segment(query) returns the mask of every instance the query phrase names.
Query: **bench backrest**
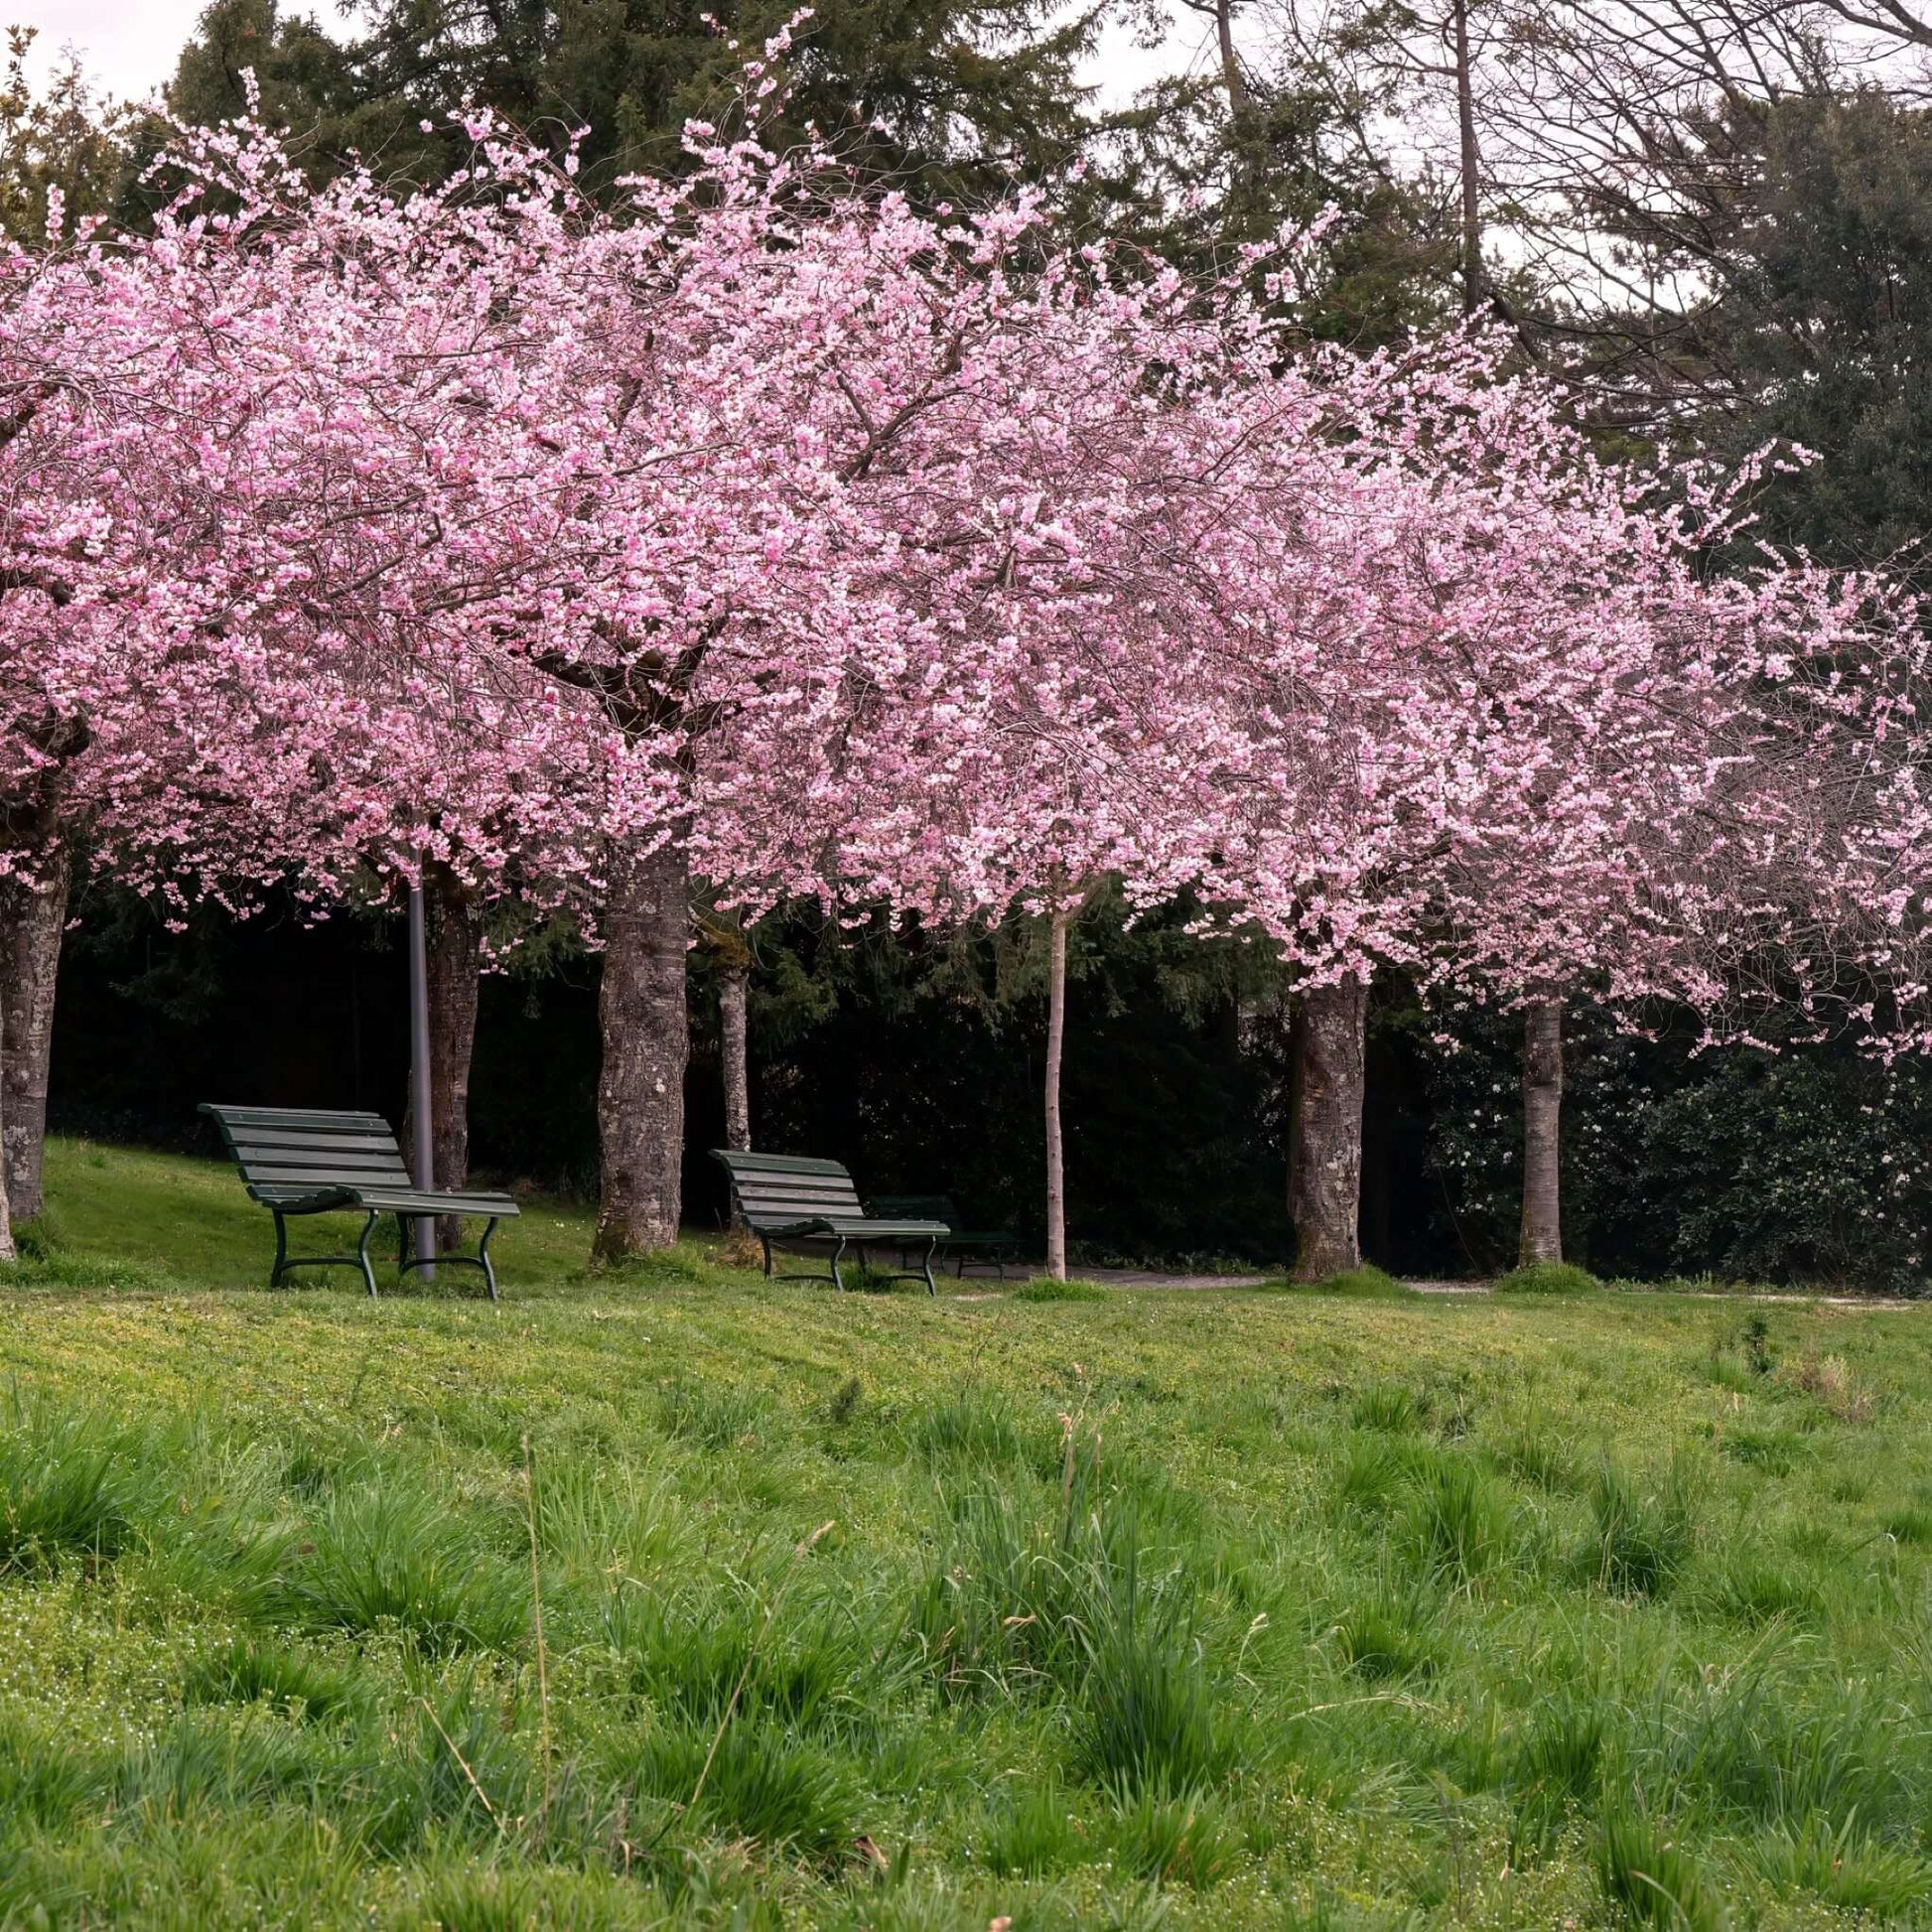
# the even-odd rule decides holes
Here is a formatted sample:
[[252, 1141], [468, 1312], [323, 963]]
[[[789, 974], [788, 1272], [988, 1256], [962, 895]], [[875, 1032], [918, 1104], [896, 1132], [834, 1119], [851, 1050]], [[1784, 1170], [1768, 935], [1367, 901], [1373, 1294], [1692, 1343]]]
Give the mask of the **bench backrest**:
[[883, 1218], [939, 1221], [955, 1231], [962, 1226], [961, 1217], [951, 1197], [941, 1194], [873, 1196], [869, 1204], [872, 1212]]
[[749, 1227], [773, 1226], [819, 1217], [864, 1218], [864, 1211], [849, 1173], [841, 1164], [833, 1161], [713, 1149], [713, 1156], [728, 1170], [736, 1208]]
[[370, 1113], [228, 1106], [204, 1103], [199, 1110], [214, 1120], [253, 1196], [268, 1203], [315, 1193], [332, 1186], [411, 1187], [413, 1183], [392, 1133], [381, 1117]]

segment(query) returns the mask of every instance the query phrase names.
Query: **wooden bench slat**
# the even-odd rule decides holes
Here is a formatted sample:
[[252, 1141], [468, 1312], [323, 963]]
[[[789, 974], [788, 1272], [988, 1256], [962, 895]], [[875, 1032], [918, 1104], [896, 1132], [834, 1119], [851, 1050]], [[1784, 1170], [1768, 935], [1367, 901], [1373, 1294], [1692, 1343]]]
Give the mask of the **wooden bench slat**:
[[755, 1203], [770, 1203], [777, 1206], [792, 1203], [818, 1203], [859, 1208], [860, 1203], [855, 1190], [848, 1188], [775, 1188], [747, 1184], [738, 1189], [740, 1199], [748, 1205]]
[[230, 1151], [240, 1156], [244, 1149], [255, 1158], [338, 1161], [357, 1164], [381, 1160], [400, 1161], [400, 1153], [394, 1143], [369, 1147], [325, 1142], [302, 1144], [265, 1143], [238, 1136], [229, 1140]]
[[306, 1152], [355, 1154], [370, 1152], [394, 1151], [396, 1144], [392, 1136], [371, 1134], [342, 1134], [320, 1135], [246, 1126], [232, 1129], [230, 1140], [231, 1146], [266, 1149], [292, 1149]]
[[762, 1172], [835, 1176], [851, 1185], [850, 1176], [843, 1164], [828, 1160], [804, 1157], [791, 1157], [732, 1152], [728, 1165], [734, 1173], [757, 1173]]
[[841, 1213], [849, 1221], [867, 1212], [857, 1201], [760, 1201], [739, 1197], [738, 1210], [749, 1221], [806, 1221], [822, 1213]]
[[460, 1213], [473, 1216], [518, 1217], [519, 1211], [513, 1196], [503, 1193], [460, 1191], [422, 1191], [409, 1187], [392, 1188], [362, 1185], [355, 1188], [358, 1204], [386, 1212], [400, 1210], [409, 1213]]
[[767, 1186], [749, 1181], [738, 1189], [741, 1198], [750, 1201], [819, 1201], [858, 1204], [856, 1190], [849, 1188], [819, 1187], [805, 1188]]
[[230, 1150], [243, 1165], [323, 1165], [340, 1166], [346, 1170], [378, 1168], [389, 1169], [402, 1166], [395, 1150], [359, 1149], [337, 1151], [324, 1148], [266, 1147], [240, 1142]]
[[242, 1108], [205, 1104], [202, 1110], [225, 1125], [243, 1127], [275, 1127], [322, 1134], [345, 1132], [388, 1134], [387, 1124], [380, 1116], [366, 1113], [288, 1109]]
[[251, 1183], [278, 1186], [301, 1184], [313, 1187], [335, 1186], [361, 1191], [375, 1186], [391, 1190], [397, 1187], [414, 1188], [414, 1179], [401, 1168], [353, 1171], [331, 1165], [255, 1167], [243, 1169], [243, 1177]]

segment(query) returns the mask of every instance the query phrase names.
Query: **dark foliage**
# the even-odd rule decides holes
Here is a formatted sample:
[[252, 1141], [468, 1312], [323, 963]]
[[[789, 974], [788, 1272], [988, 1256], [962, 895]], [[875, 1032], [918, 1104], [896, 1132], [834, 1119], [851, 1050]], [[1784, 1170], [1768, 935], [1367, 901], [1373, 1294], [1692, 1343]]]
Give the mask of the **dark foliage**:
[[[1786, 1052], [1693, 1051], [1689, 1028], [1633, 1039], [1586, 1007], [1568, 1016], [1565, 1209], [1568, 1252], [1602, 1276], [1684, 1274], [1917, 1290], [1932, 1202], [1932, 1069], [1906, 1060], [1887, 1070], [1847, 1041]], [[876, 929], [843, 936], [802, 917], [759, 931], [753, 1023], [753, 1123], [759, 1146], [843, 1159], [866, 1191], [950, 1191], [972, 1221], [1037, 1238], [1043, 1158], [1039, 1092], [1045, 1009], [1033, 934], [1018, 925], [966, 944]], [[408, 1071], [402, 953], [395, 918], [367, 911], [306, 926], [286, 908], [241, 923], [208, 909], [176, 934], [123, 895], [94, 888], [68, 942], [58, 1019], [53, 1105], [57, 1128], [164, 1146], [201, 1146], [195, 1104], [208, 1098], [371, 1107], [400, 1120]], [[1130, 928], [1105, 904], [1075, 927], [1065, 1075], [1070, 1220], [1083, 1259], [1280, 1261], [1288, 1251], [1284, 1155], [1289, 1066], [1282, 998], [1255, 962], [1189, 939], [1179, 913]], [[1520, 1172], [1519, 1022], [1482, 1008], [1432, 1014], [1392, 985], [1371, 1003], [1362, 1227], [1367, 1257], [1404, 1276], [1492, 1273], [1514, 1260]], [[597, 961], [572, 943], [547, 943], [484, 982], [471, 1106], [477, 1173], [587, 1194], [596, 1182]], [[710, 1148], [722, 1140], [721, 1075], [711, 964], [692, 953], [694, 1043], [688, 1089], [687, 1217], [716, 1226], [726, 1206]]]

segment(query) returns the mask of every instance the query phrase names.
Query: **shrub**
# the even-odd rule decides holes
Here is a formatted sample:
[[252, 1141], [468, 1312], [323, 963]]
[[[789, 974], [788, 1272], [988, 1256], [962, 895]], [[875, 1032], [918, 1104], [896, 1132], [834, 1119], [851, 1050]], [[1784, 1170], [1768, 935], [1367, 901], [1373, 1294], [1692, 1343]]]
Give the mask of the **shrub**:
[[1587, 1270], [1567, 1263], [1543, 1261], [1521, 1265], [1500, 1277], [1494, 1285], [1498, 1293], [1543, 1296], [1573, 1295], [1593, 1291], [1602, 1285]]
[[1037, 1277], [1019, 1284], [1011, 1292], [1015, 1300], [1038, 1303], [1071, 1302], [1094, 1302], [1108, 1300], [1108, 1291], [1092, 1281], [1076, 1279], [1059, 1280], [1051, 1277]]
[[1305, 1285], [1305, 1292], [1367, 1299], [1413, 1298], [1416, 1292], [1371, 1263], [1336, 1274], [1315, 1283]]

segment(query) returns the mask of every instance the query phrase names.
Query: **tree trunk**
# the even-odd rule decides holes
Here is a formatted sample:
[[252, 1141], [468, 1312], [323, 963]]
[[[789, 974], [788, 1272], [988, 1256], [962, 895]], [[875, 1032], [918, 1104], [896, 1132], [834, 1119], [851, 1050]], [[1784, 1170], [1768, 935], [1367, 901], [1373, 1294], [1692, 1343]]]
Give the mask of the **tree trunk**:
[[680, 1221], [684, 1075], [688, 1052], [686, 942], [690, 923], [688, 858], [685, 846], [674, 840], [643, 857], [623, 846], [613, 854], [605, 925], [605, 949], [600, 1005], [603, 1056], [599, 1087], [599, 1121], [602, 1150], [602, 1199], [593, 1252], [597, 1259], [612, 1262], [676, 1243]]
[[1526, 1008], [1522, 1083], [1524, 1114], [1523, 1200], [1519, 1263], [1562, 1262], [1560, 1221], [1560, 1125], [1563, 1079], [1562, 1048], [1562, 1004], [1556, 1001], [1537, 1001]]
[[[0, 1262], [16, 1260], [16, 1250], [13, 1238], [7, 1187], [0, 1183]], [[0, 1051], [0, 1146], [4, 1146], [5, 1104], [4, 1053]]]
[[1467, 0], [1453, 0], [1453, 33], [1459, 145], [1463, 313], [1475, 315], [1482, 302], [1481, 229], [1479, 192], [1479, 156], [1474, 111]]
[[1049, 998], [1044, 1084], [1044, 1108], [1046, 1178], [1046, 1269], [1055, 1280], [1066, 1280], [1063, 1140], [1060, 1107], [1060, 1085], [1064, 1035], [1067, 934], [1072, 914], [1057, 905], [1050, 915], [1049, 942]]
[[749, 968], [741, 964], [723, 964], [719, 972], [726, 1146], [734, 1152], [750, 1151], [752, 1144], [749, 1105], [748, 1036]]
[[1336, 985], [1311, 989], [1300, 997], [1294, 1028], [1295, 1082], [1291, 1123], [1290, 1212], [1297, 1232], [1296, 1280], [1319, 1281], [1360, 1266], [1359, 1232], [1367, 983], [1352, 977]]
[[[468, 1183], [468, 1113], [470, 1081], [479, 1003], [483, 919], [481, 900], [447, 866], [432, 862], [424, 868], [430, 1041], [432, 1152], [436, 1184], [443, 1189], [463, 1189]], [[445, 1252], [463, 1247], [462, 1218], [446, 1215], [438, 1220], [438, 1242]]]
[[35, 873], [31, 887], [17, 878], [0, 884], [0, 1077], [6, 1088], [0, 1132], [0, 1156], [13, 1225], [32, 1219], [43, 1211], [44, 1144], [58, 967], [71, 885], [71, 852], [65, 842], [56, 842], [34, 855]]

